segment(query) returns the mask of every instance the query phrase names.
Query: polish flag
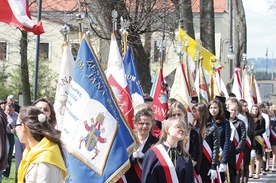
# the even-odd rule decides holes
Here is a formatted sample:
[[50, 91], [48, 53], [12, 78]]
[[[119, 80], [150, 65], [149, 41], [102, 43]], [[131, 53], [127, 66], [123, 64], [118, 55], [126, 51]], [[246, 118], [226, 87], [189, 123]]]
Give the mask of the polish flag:
[[117, 100], [117, 102], [129, 125], [132, 129], [134, 128], [133, 121], [134, 115], [134, 111], [131, 98], [130, 92], [127, 83], [125, 75], [125, 71], [122, 58], [119, 50], [115, 35], [112, 32], [111, 39], [110, 48], [108, 62], [106, 73], [107, 79], [110, 86]]
[[32, 32], [36, 35], [44, 33], [42, 22], [40, 21], [36, 24], [31, 18], [30, 12], [26, 2], [26, 0], [0, 0], [0, 13], [1, 11], [0, 18], [0, 22], [2, 22], [13, 25], [19, 28], [28, 32]]

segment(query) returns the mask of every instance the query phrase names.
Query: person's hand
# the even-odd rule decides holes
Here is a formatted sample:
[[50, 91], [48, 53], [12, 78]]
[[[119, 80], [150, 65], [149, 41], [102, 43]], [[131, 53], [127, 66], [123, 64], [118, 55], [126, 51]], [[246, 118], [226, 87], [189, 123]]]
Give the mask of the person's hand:
[[226, 170], [226, 165], [224, 164], [220, 164], [219, 169], [218, 171], [221, 172], [225, 172]]
[[207, 176], [211, 175], [210, 176], [210, 179], [213, 180], [214, 180], [218, 177], [217, 176], [216, 170], [210, 169], [208, 172]]
[[144, 153], [138, 149], [139, 150], [134, 151], [133, 154], [133, 158], [143, 158], [144, 157]]

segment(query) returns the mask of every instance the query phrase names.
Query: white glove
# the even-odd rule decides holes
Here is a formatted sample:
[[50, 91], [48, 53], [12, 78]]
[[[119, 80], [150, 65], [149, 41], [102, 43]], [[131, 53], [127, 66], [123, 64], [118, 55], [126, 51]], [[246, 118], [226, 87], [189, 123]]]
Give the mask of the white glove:
[[220, 164], [219, 169], [218, 171], [221, 172], [225, 172], [226, 170], [226, 165], [224, 164]]
[[133, 156], [134, 160], [136, 158], [141, 158], [141, 160], [144, 156], [144, 152], [143, 154], [141, 151], [134, 151]]
[[216, 170], [214, 170], [210, 169], [208, 172], [207, 176], [211, 175], [210, 176], [210, 179], [213, 180], [214, 180], [218, 177], [217, 176]]
[[253, 148], [251, 151], [251, 159], [255, 158], [256, 156], [256, 152]]

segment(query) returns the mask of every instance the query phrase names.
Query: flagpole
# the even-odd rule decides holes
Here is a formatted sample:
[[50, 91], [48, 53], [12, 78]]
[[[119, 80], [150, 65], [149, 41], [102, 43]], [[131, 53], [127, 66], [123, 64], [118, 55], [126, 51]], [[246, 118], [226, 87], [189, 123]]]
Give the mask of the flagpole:
[[83, 16], [81, 10], [81, 5], [80, 0], [78, 0], [78, 4], [79, 12], [77, 15], [77, 18], [76, 19], [78, 23], [79, 27], [79, 43], [81, 43], [83, 35], [83, 25], [82, 27]]
[[122, 49], [123, 54], [122, 55], [124, 56], [127, 50], [127, 42], [128, 32], [127, 30], [129, 26], [129, 21], [123, 19], [123, 17], [121, 17], [121, 27], [122, 27], [120, 31], [122, 35], [123, 39], [123, 51]]
[[[39, 61], [39, 55], [40, 39], [40, 34], [38, 34], [36, 38], [36, 49], [35, 66], [35, 72], [34, 83], [34, 87], [33, 100], [34, 102], [37, 98], [37, 83], [38, 77]], [[38, 23], [41, 19], [41, 14], [42, 4], [42, 0], [38, 0], [38, 7], [37, 18]]]
[[113, 30], [112, 31], [115, 35], [116, 38], [117, 28], [117, 20], [118, 14], [116, 10], [113, 10], [112, 13], [112, 18]]

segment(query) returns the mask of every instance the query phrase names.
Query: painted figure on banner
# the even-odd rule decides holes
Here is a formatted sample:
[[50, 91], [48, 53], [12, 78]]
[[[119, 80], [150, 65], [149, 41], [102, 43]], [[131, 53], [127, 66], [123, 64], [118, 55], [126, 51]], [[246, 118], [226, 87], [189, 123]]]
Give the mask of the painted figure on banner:
[[79, 150], [81, 147], [81, 143], [84, 142], [85, 142], [85, 148], [89, 151], [93, 151], [94, 149], [95, 155], [91, 158], [93, 159], [97, 156], [100, 151], [99, 150], [97, 147], [97, 142], [104, 143], [106, 142], [106, 139], [102, 137], [101, 136], [101, 131], [104, 131], [104, 128], [101, 127], [105, 118], [104, 114], [100, 112], [96, 118], [96, 122], [95, 123], [94, 118], [91, 118], [91, 125], [89, 126], [86, 119], [84, 122], [85, 129], [89, 132], [88, 133], [85, 138], [81, 138], [80, 143]]

